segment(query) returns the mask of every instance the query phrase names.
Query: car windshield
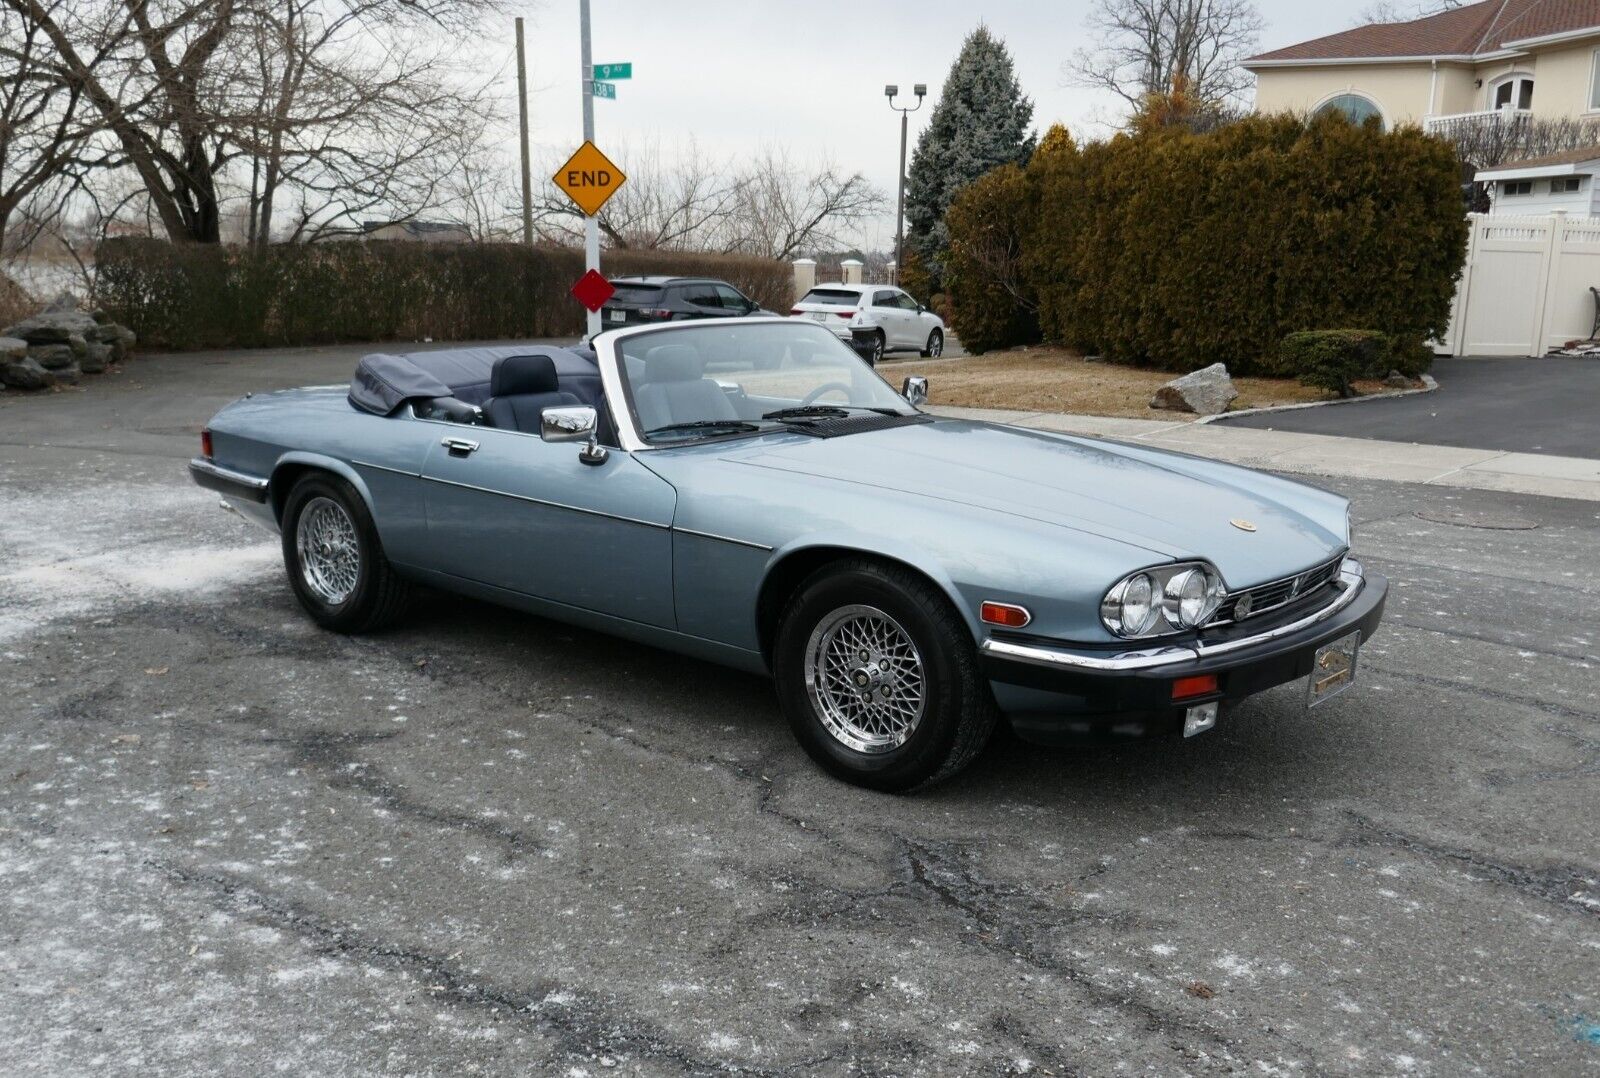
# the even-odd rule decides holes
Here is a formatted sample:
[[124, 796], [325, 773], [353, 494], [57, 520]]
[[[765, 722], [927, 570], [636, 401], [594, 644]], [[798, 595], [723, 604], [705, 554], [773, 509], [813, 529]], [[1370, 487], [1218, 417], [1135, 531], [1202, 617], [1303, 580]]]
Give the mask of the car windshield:
[[641, 435], [654, 444], [782, 429], [857, 415], [913, 416], [919, 414], [846, 344], [824, 328], [798, 322], [769, 322], [756, 324], [685, 326], [623, 337], [616, 345], [629, 406]]

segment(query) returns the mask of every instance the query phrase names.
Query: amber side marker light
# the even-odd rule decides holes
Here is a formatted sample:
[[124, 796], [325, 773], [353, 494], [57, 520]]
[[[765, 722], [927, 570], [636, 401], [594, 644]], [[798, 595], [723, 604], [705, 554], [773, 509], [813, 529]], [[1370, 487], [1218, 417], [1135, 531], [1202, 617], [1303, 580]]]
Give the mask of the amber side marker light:
[[213, 456], [212, 432], [208, 428], [203, 428], [200, 434], [201, 442], [201, 452], [203, 457], [210, 460]]
[[1173, 681], [1171, 697], [1174, 701], [1192, 698], [1216, 693], [1219, 689], [1218, 677], [1214, 674], [1207, 674], [1181, 678]]
[[1016, 605], [985, 601], [980, 606], [980, 619], [985, 623], [1015, 629], [1023, 628], [1031, 622], [1031, 615], [1027, 609]]

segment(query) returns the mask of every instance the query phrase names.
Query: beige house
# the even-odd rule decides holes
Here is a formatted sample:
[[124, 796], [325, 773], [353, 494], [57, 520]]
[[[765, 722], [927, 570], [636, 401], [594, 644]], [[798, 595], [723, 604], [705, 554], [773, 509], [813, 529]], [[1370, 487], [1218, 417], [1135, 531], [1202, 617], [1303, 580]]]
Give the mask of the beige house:
[[1411, 22], [1369, 25], [1258, 55], [1244, 63], [1257, 77], [1256, 110], [1263, 112], [1340, 110], [1358, 121], [1376, 115], [1387, 127], [1414, 123], [1439, 134], [1452, 134], [1459, 124], [1497, 123], [1515, 117], [1554, 118], [1600, 117], [1600, 0], [1487, 0]]

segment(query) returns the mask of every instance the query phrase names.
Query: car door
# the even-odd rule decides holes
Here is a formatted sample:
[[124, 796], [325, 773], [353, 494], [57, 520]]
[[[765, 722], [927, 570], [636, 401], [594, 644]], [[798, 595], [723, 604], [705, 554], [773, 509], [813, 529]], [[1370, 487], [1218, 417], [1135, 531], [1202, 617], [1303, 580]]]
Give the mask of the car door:
[[691, 317], [702, 318], [718, 318], [731, 316], [740, 312], [725, 309], [714, 284], [707, 282], [695, 282], [682, 286], [684, 303], [690, 308]]
[[913, 297], [902, 291], [896, 291], [896, 303], [906, 328], [906, 345], [920, 350], [927, 344], [927, 335], [930, 328], [922, 314], [920, 306]]
[[902, 314], [895, 302], [895, 291], [888, 289], [878, 289], [871, 294], [871, 315], [875, 323], [883, 329], [887, 348], [897, 348], [904, 347], [906, 333]]
[[423, 465], [423, 487], [432, 566], [451, 575], [525, 595], [652, 625], [673, 627], [671, 524], [676, 502], [675, 489], [625, 452], [614, 449], [602, 464], [583, 464], [577, 444], [546, 442], [536, 435], [484, 427], [437, 424], [440, 433]]
[[737, 290], [725, 284], [719, 284], [714, 286], [717, 295], [722, 308], [733, 316], [742, 316], [751, 314], [759, 307]]

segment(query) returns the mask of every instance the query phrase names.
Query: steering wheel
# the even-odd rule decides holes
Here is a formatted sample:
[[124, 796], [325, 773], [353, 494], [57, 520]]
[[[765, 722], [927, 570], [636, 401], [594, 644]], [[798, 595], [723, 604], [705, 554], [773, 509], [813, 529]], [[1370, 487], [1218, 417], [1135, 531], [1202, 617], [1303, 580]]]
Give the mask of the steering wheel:
[[819, 387], [805, 396], [801, 402], [801, 406], [808, 406], [814, 403], [825, 394], [832, 391], [842, 391], [848, 397], [852, 390], [851, 386], [841, 382], [830, 382]]

